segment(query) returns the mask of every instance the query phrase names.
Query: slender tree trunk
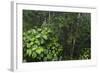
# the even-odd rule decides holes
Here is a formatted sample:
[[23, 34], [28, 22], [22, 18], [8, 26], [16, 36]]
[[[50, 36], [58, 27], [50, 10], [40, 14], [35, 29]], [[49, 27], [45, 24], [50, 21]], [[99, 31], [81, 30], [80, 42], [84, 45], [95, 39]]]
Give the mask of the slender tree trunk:
[[[76, 26], [72, 25], [72, 30], [73, 30], [72, 33], [72, 44], [71, 55], [71, 59], [73, 59], [74, 49], [75, 51], [75, 45], [77, 37], [78, 36], [79, 36], [78, 32], [79, 34], [79, 25], [80, 13], [78, 13], [77, 17], [77, 21]], [[75, 29], [74, 31], [73, 29], [74, 27]]]
[[72, 40], [72, 44], [71, 55], [71, 59], [73, 59], [74, 50], [75, 46], [76, 39], [74, 37]]
[[51, 17], [50, 12], [49, 10], [49, 15], [48, 22], [50, 25], [51, 19]]

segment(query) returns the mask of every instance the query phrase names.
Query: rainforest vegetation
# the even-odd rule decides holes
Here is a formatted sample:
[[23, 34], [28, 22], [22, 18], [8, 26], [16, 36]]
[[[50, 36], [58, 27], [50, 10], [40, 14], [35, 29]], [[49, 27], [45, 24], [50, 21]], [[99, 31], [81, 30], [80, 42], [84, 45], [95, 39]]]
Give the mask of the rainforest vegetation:
[[34, 62], [51, 61], [55, 61], [72, 60], [84, 60], [91, 59], [91, 14], [89, 13], [69, 12], [65, 12], [47, 11], [43, 11], [27, 10], [23, 10], [23, 44], [23, 62]]

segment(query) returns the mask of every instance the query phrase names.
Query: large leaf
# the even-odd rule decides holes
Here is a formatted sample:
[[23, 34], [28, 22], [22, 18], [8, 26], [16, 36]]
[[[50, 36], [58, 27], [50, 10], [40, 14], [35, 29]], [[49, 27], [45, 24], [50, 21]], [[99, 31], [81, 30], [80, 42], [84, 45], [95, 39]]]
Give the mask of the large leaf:
[[40, 54], [45, 50], [41, 47], [40, 47], [35, 50], [37, 54]]
[[26, 52], [28, 56], [31, 56], [32, 52], [31, 49], [28, 49]]
[[40, 45], [40, 41], [38, 40], [33, 41], [38, 45]]
[[41, 34], [38, 34], [37, 33], [36, 38], [40, 38], [41, 36]]
[[48, 35], [43, 35], [43, 37], [46, 41], [48, 39], [47, 36]]
[[37, 55], [34, 51], [32, 54], [32, 58], [36, 58], [37, 56]]

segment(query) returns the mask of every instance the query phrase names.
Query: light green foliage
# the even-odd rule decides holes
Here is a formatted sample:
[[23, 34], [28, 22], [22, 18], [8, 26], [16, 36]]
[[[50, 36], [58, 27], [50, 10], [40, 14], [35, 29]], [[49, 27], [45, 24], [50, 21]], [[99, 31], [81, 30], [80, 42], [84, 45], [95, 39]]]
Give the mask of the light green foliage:
[[54, 35], [51, 29], [46, 27], [42, 27], [40, 28], [36, 27], [36, 28], [29, 30], [28, 31], [23, 33], [23, 45], [24, 51], [23, 49], [24, 53], [23, 51], [24, 60], [29, 61], [33, 61], [31, 62], [36, 61], [48, 61], [46, 60], [50, 61], [55, 60], [60, 60], [60, 58], [62, 55], [62, 51], [63, 51], [62, 47], [59, 43], [59, 42], [58, 38]]

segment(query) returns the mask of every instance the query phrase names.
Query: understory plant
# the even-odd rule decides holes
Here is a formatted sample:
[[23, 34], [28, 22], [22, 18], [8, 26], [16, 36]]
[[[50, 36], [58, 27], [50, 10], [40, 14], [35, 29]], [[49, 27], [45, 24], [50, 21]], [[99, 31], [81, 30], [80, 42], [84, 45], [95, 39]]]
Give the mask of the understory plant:
[[27, 31], [23, 32], [23, 61], [26, 62], [31, 62], [46, 61], [55, 61], [62, 60], [63, 50], [63, 48], [59, 41], [58, 37], [57, 37], [49, 27], [34, 27], [34, 28]]

